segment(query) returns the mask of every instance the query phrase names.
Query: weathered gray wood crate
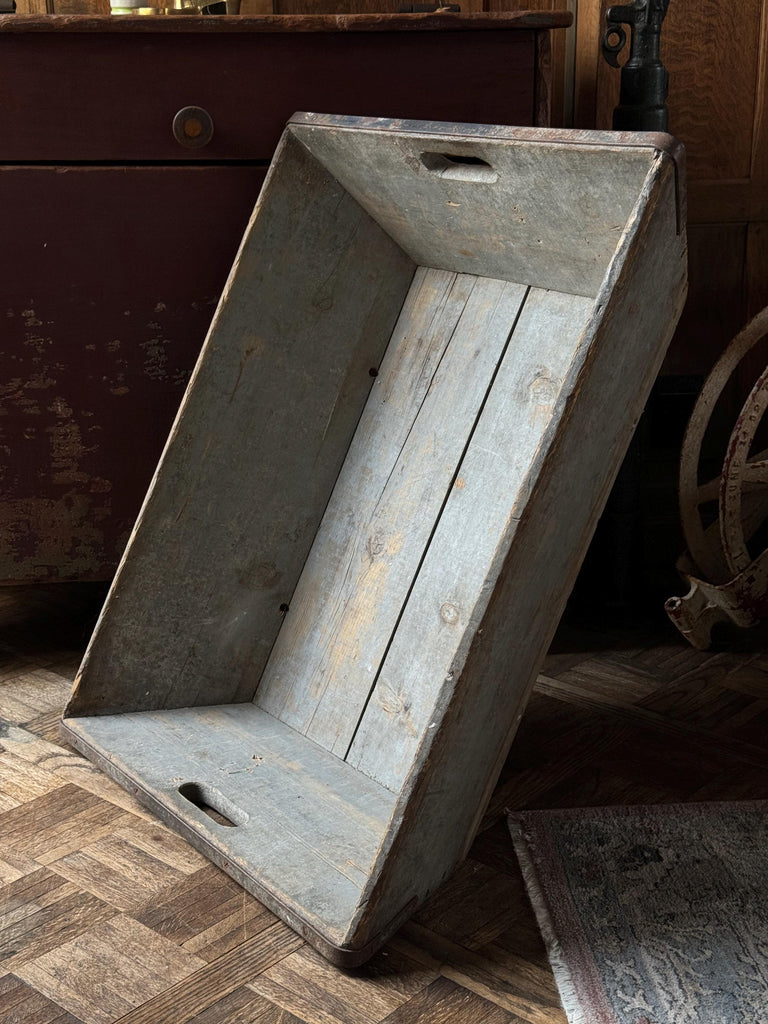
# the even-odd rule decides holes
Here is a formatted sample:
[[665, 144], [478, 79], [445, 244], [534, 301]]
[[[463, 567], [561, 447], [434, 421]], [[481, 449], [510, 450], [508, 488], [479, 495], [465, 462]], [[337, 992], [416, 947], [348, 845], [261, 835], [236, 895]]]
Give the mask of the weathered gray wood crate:
[[67, 737], [337, 963], [362, 962], [451, 871], [467, 850], [526, 703], [534, 678], [684, 301], [686, 276], [682, 171], [674, 141], [667, 136], [625, 135], [352, 119], [305, 114], [288, 124], [154, 481], [81, 669], [63, 724]]

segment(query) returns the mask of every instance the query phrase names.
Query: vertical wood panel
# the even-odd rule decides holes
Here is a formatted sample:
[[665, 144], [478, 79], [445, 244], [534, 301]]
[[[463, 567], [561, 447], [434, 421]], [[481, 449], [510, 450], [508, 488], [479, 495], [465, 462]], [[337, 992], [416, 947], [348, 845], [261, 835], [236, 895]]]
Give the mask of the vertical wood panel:
[[740, 0], [739, 5], [724, 4], [716, 0], [673, 0], [662, 32], [662, 55], [670, 73], [670, 127], [683, 136], [687, 147], [690, 176], [697, 178], [726, 180], [749, 177], [752, 158], [753, 127], [758, 76], [761, 11], [761, 0]]
[[747, 230], [747, 270], [746, 283], [747, 305], [747, 315], [751, 317], [768, 304], [768, 222], [751, 223]]
[[17, 14], [45, 14], [53, 12], [53, 7], [52, 0], [17, 0]]
[[574, 127], [589, 128], [598, 127], [597, 118], [597, 91], [600, 66], [602, 59], [600, 48], [605, 5], [601, 0], [577, 0], [576, 45], [574, 76]]
[[[539, 48], [545, 52], [548, 45], [550, 49], [549, 62], [550, 66], [544, 80], [550, 82], [549, 115], [546, 121], [542, 116], [537, 117], [536, 124], [550, 124], [554, 127], [568, 126], [572, 117], [572, 93], [573, 69], [568, 66], [568, 39], [575, 35], [575, 25], [570, 29], [558, 29], [539, 34]], [[527, 10], [538, 11], [551, 11], [574, 10], [577, 0], [527, 0], [521, 6]], [[509, 10], [510, 6], [509, 0], [484, 0], [479, 7], [467, 7], [466, 10], [484, 10], [490, 12], [503, 12]], [[458, 0], [464, 11], [466, 0]]]
[[[649, 520], [619, 538], [607, 536], [609, 529], [620, 530], [615, 519], [600, 529], [603, 547], [595, 546], [592, 563], [603, 571], [618, 557], [627, 559], [642, 540], [660, 568], [665, 557], [670, 571], [681, 542], [677, 528], [675, 459], [669, 457], [659, 470], [659, 460], [682, 440], [668, 414], [674, 405], [683, 421], [687, 417], [691, 393], [747, 319], [768, 302], [768, 144], [766, 119], [768, 96], [768, 1], [756, 0], [731, 5], [713, 0], [672, 0], [662, 30], [662, 57], [670, 73], [670, 131], [681, 139], [687, 148], [689, 272], [689, 297], [661, 375], [687, 379], [660, 385], [658, 394], [667, 398], [650, 407], [646, 424], [645, 479], [643, 491], [656, 523], [664, 522], [665, 539]], [[619, 95], [620, 73], [606, 64], [600, 50], [609, 0], [578, 0], [575, 124], [581, 127], [610, 128]], [[757, 353], [740, 367], [738, 379], [722, 399], [714, 432], [729, 432], [749, 386], [764, 365], [764, 353]], [[646, 557], [644, 562], [650, 594], [666, 584]], [[641, 572], [643, 557], [637, 554], [636, 569]], [[589, 592], [589, 582], [583, 581], [583, 593]]]
[[707, 374], [718, 356], [743, 323], [746, 316], [744, 285], [747, 229], [745, 224], [718, 224], [714, 225], [691, 225], [688, 230], [689, 252], [689, 288], [688, 299], [664, 366], [664, 372], [670, 374]]
[[768, 183], [768, 3], [763, 0], [760, 39], [760, 48], [758, 64], [758, 75], [756, 85], [756, 103], [754, 123], [754, 142], [752, 152], [752, 179], [760, 183], [764, 197]]
[[[737, 7], [714, 0], [672, 0], [662, 31], [662, 58], [670, 72], [670, 129], [684, 140], [688, 153], [689, 178], [726, 180], [749, 177], [753, 151], [753, 130], [758, 92], [763, 5], [761, 0], [743, 0]], [[608, 0], [581, 0], [578, 13], [577, 114], [579, 126], [610, 128], [613, 108], [618, 100], [619, 72], [604, 62], [600, 50]]]
[[[746, 0], [736, 6], [712, 0], [672, 0], [662, 31], [662, 57], [670, 72], [670, 130], [686, 144], [689, 191], [689, 225], [690, 265], [689, 299], [664, 368], [664, 373], [704, 374], [750, 312], [755, 312], [768, 301], [768, 247], [765, 237], [768, 148], [766, 110], [768, 51], [768, 3], [764, 0]], [[580, 0], [578, 7], [575, 97], [575, 124], [582, 127], [609, 128], [618, 97], [620, 74], [603, 60], [600, 49], [608, 0]]]

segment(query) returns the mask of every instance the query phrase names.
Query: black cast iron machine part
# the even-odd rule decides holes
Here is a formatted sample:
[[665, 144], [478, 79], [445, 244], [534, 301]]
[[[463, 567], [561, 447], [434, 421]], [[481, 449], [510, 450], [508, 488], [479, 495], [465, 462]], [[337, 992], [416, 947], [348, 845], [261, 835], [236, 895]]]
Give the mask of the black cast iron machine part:
[[626, 25], [631, 30], [630, 57], [621, 69], [620, 101], [613, 114], [613, 129], [635, 131], [666, 131], [668, 127], [668, 111], [666, 105], [668, 90], [668, 73], [660, 58], [660, 37], [662, 24], [669, 5], [669, 0], [634, 0], [629, 4], [613, 6], [606, 11], [606, 27], [602, 47], [604, 57], [613, 67], [619, 67], [618, 55], [627, 43]]

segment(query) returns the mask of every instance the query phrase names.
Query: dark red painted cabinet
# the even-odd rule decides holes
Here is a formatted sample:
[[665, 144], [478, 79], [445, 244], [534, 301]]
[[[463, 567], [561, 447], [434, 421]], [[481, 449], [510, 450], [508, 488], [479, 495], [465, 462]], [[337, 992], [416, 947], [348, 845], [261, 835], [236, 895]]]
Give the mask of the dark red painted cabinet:
[[[4, 240], [0, 295], [0, 582], [109, 578], [116, 567], [185, 387], [284, 123], [295, 110], [492, 123], [532, 124], [546, 121], [548, 29], [566, 23], [567, 15], [537, 15], [284, 17], [280, 18], [134, 18], [0, 17], [0, 197]], [[171, 127], [177, 111], [188, 106], [204, 108], [214, 131], [207, 145], [191, 148], [178, 142]]]

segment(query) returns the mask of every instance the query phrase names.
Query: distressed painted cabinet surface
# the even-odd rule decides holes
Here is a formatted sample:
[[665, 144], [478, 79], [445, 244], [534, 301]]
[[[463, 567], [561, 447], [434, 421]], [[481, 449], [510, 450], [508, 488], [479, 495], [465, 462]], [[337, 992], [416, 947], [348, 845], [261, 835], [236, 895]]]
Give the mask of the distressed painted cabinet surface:
[[686, 285], [682, 163], [671, 138], [304, 115], [294, 117], [283, 137], [137, 525], [80, 672], [63, 727], [69, 740], [127, 786], [330, 957], [345, 964], [361, 962], [442, 881], [466, 852], [683, 303]]
[[[0, 15], [0, 195], [6, 256], [0, 290], [0, 582], [111, 579], [138, 512], [285, 122], [298, 109], [525, 124], [548, 124], [548, 31], [571, 20], [566, 13], [518, 14], [162, 18]], [[212, 136], [186, 135], [173, 128], [176, 112], [202, 107], [212, 122]]]

